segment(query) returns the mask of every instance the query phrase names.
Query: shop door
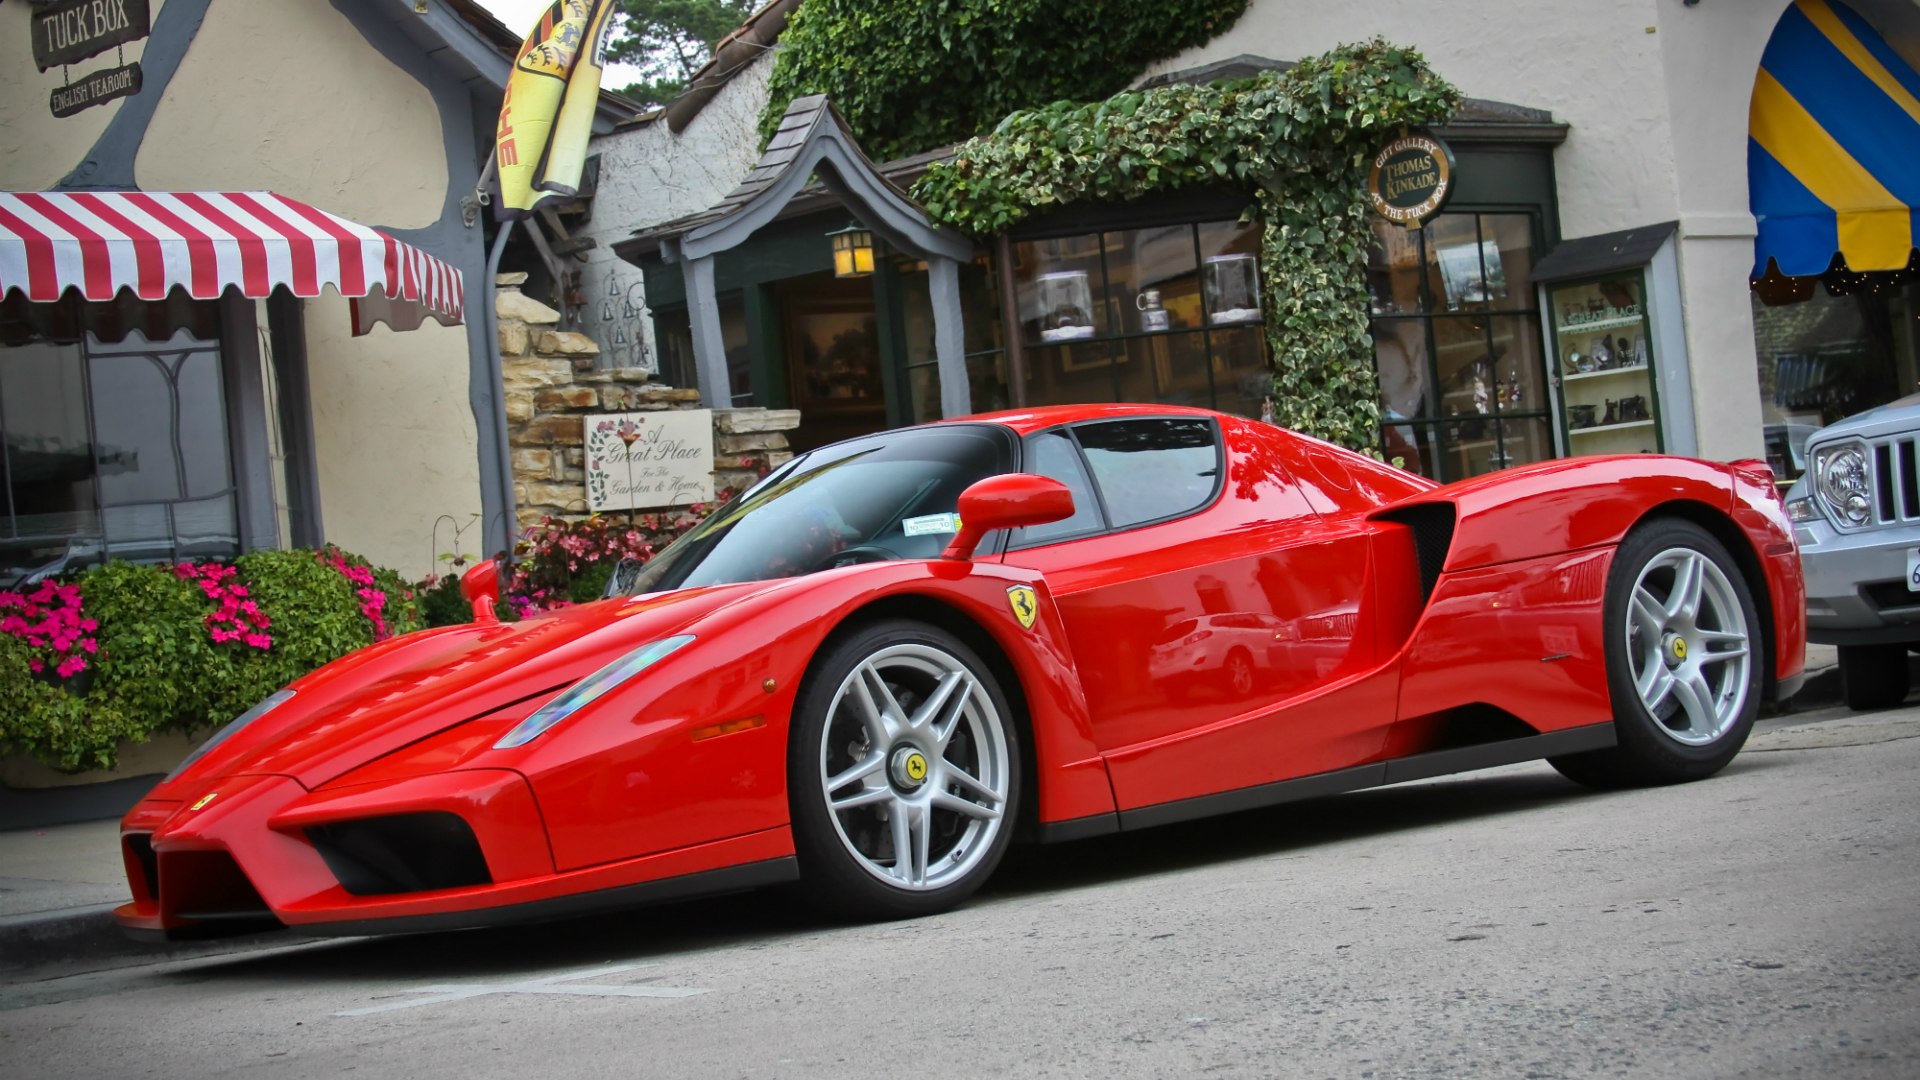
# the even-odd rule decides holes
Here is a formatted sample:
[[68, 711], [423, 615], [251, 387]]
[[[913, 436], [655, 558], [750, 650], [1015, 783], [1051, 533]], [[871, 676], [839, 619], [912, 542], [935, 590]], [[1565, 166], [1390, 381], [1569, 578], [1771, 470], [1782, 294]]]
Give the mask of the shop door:
[[827, 272], [787, 280], [779, 289], [784, 354], [793, 407], [801, 411], [801, 426], [788, 437], [796, 451], [887, 429], [889, 425], [884, 360], [872, 278], [841, 280]]

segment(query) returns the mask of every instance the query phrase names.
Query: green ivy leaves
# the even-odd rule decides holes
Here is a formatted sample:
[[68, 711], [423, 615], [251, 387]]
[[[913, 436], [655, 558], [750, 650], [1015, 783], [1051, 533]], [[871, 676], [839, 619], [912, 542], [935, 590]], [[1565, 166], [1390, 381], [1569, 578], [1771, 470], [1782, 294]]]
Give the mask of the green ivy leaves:
[[826, 93], [872, 157], [881, 161], [943, 146], [977, 133], [1013, 111], [1051, 101], [1099, 99], [1120, 90], [1149, 63], [1204, 42], [1234, 24], [1248, 0], [884, 0], [805, 0], [790, 18], [775, 60], [760, 134], [769, 139], [791, 99], [813, 93]]
[[1048, 207], [1083, 201], [1117, 202], [1198, 183], [1232, 182], [1251, 188], [1263, 233], [1261, 260], [1278, 423], [1357, 450], [1376, 445], [1377, 396], [1367, 322], [1366, 260], [1372, 233], [1363, 189], [1367, 157], [1388, 132], [1445, 121], [1459, 107], [1460, 91], [1434, 74], [1418, 52], [1377, 39], [1336, 49], [1282, 71], [1229, 83], [1123, 92], [1090, 105], [1060, 102], [1007, 115], [990, 133], [961, 145], [952, 160], [932, 165], [913, 191], [936, 221], [979, 234], [995, 234]]

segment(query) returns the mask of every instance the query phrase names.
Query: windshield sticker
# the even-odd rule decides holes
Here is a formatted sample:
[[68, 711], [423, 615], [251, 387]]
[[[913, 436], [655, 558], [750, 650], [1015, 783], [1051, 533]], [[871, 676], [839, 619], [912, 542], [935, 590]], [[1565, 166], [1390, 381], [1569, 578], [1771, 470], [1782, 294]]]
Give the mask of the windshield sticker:
[[902, 521], [904, 535], [910, 537], [928, 535], [941, 535], [958, 533], [960, 526], [960, 519], [958, 513], [943, 513], [907, 518]]

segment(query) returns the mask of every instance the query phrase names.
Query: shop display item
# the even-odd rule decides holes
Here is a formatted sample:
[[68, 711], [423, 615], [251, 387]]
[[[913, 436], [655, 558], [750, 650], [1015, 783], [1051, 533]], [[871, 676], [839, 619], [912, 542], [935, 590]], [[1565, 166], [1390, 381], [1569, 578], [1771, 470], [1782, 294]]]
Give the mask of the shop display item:
[[1051, 272], [1040, 276], [1035, 283], [1037, 305], [1041, 313], [1040, 337], [1047, 343], [1091, 338], [1095, 332], [1091, 315], [1092, 303], [1088, 272], [1079, 270]]
[[1203, 281], [1211, 325], [1227, 325], [1256, 322], [1261, 318], [1256, 260], [1252, 254], [1234, 253], [1210, 256], [1206, 260]]

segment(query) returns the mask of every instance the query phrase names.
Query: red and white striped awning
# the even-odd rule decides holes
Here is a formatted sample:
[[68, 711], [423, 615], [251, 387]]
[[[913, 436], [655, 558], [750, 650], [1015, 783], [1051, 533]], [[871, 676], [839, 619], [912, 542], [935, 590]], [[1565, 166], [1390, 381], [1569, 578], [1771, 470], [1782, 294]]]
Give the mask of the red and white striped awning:
[[354, 301], [355, 333], [365, 333], [374, 321], [386, 321], [395, 329], [413, 329], [428, 315], [447, 325], [460, 324], [465, 301], [461, 271], [379, 231], [272, 192], [131, 192], [0, 192], [0, 297], [13, 290], [34, 302], [55, 301], [71, 289], [89, 301], [108, 301], [124, 290], [144, 300], [162, 300], [175, 288], [196, 299], [214, 299], [230, 287], [250, 298], [264, 298], [280, 285], [302, 298], [317, 297], [327, 285]]

